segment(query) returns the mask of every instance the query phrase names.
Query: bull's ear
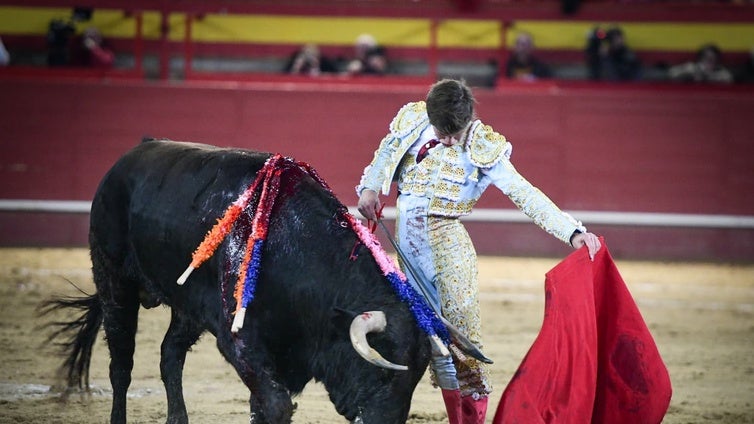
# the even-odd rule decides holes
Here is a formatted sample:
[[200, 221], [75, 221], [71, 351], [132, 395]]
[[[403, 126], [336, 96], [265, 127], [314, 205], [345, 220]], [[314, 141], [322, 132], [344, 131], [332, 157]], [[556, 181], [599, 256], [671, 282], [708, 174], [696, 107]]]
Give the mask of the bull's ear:
[[332, 308], [331, 320], [335, 328], [342, 334], [347, 335], [351, 324], [354, 318], [359, 315], [359, 313], [351, 311], [336, 306]]

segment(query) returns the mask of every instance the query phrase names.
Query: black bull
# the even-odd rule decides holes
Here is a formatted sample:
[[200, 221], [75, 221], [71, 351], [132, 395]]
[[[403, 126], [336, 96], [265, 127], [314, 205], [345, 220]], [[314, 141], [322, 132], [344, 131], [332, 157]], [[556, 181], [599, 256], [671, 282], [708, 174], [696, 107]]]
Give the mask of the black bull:
[[[88, 386], [89, 361], [98, 330], [103, 323], [111, 358], [110, 376], [113, 392], [111, 423], [126, 422], [126, 395], [131, 379], [139, 308], [163, 304], [171, 307], [171, 322], [161, 346], [160, 370], [168, 401], [167, 423], [188, 422], [182, 391], [182, 368], [188, 350], [206, 330], [216, 337], [217, 347], [250, 390], [251, 421], [257, 423], [289, 423], [295, 408], [292, 400], [313, 378], [324, 385], [338, 413], [350, 420], [366, 423], [401, 423], [407, 419], [413, 392], [428, 364], [431, 347], [406, 304], [400, 301], [368, 250], [362, 247], [356, 260], [349, 258], [358, 240], [353, 230], [342, 223], [343, 204], [307, 173], [293, 170], [281, 174], [280, 192], [272, 210], [255, 297], [248, 309], [242, 330], [231, 334], [229, 316], [234, 302], [232, 290], [223, 290], [224, 282], [235, 278], [239, 260], [238, 241], [230, 235], [209, 260], [193, 272], [184, 286], [175, 283], [188, 264], [193, 250], [229, 205], [249, 186], [270, 155], [239, 149], [223, 149], [205, 145], [152, 140], [145, 141], [123, 156], [102, 179], [91, 208], [90, 245], [96, 294], [78, 299], [57, 299], [46, 304], [46, 311], [74, 306], [86, 311], [78, 321], [61, 323], [52, 338], [68, 332], [66, 364], [69, 385]], [[407, 371], [385, 370], [358, 357], [349, 338], [349, 326], [354, 315], [373, 310], [383, 310], [388, 319], [385, 331], [369, 334], [369, 343], [388, 360], [409, 366]], [[249, 219], [248, 210], [239, 220]]]

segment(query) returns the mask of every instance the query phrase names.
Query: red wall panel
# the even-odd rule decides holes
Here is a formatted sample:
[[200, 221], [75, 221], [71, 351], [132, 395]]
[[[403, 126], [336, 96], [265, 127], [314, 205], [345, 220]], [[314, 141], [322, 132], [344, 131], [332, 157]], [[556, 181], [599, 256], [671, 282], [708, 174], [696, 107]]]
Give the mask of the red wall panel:
[[[353, 188], [397, 109], [406, 102], [424, 97], [427, 87], [380, 85], [286, 83], [208, 84], [88, 81], [50, 81], [10, 78], [0, 80], [0, 150], [0, 199], [37, 199], [90, 200], [102, 175], [120, 155], [147, 135], [284, 153], [310, 163], [320, 172], [345, 204], [356, 204]], [[564, 209], [581, 210], [754, 215], [754, 138], [754, 97], [751, 90], [709, 89], [597, 85], [508, 86], [476, 92], [479, 116], [513, 142], [515, 166]], [[594, 229], [610, 236], [612, 251], [625, 252], [626, 256], [751, 260], [754, 256], [752, 230], [693, 230], [602, 226]], [[72, 218], [46, 214], [5, 213], [0, 213], [0, 244], [85, 244], [85, 217]], [[526, 254], [562, 254], [561, 246], [530, 224], [474, 224], [469, 226], [481, 253]], [[479, 207], [509, 208], [513, 205], [496, 190], [489, 189]], [[498, 240], [516, 236], [527, 242], [501, 244]], [[33, 228], [43, 228], [48, 237], [30, 234]], [[17, 226], [21, 217], [36, 226]], [[44, 224], [58, 219], [58, 225]], [[58, 226], [62, 234], [52, 234]]]

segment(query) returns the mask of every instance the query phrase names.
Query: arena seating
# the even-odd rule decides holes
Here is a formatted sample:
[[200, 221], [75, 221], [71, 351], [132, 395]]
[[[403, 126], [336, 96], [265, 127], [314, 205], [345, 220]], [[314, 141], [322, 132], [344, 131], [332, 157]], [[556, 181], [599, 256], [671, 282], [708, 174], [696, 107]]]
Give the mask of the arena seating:
[[[722, 49], [730, 66], [737, 67], [748, 57], [754, 35], [754, 3], [711, 1], [694, 2], [666, 1], [584, 0], [573, 13], [564, 13], [565, 0], [459, 0], [454, 2], [437, 0], [410, 2], [391, 0], [349, 2], [326, 0], [313, 3], [297, 0], [213, 1], [169, 2], [137, 0], [99, 2], [91, 21], [74, 24], [79, 30], [93, 24], [99, 28], [118, 55], [117, 68], [112, 76], [201, 79], [253, 79], [262, 74], [279, 74], [288, 55], [305, 42], [317, 42], [324, 53], [334, 58], [348, 58], [352, 53], [352, 43], [360, 32], [371, 32], [388, 50], [394, 75], [402, 77], [462, 76], [475, 85], [493, 86], [516, 33], [524, 30], [534, 35], [540, 57], [556, 67], [556, 76], [561, 79], [581, 79], [585, 78], [583, 50], [587, 33], [598, 25], [620, 25], [626, 32], [629, 44], [643, 60], [649, 80], [663, 79], [662, 67], [691, 59], [696, 49], [704, 43], [714, 42]], [[67, 19], [77, 2], [64, 0], [40, 0], [16, 1], [0, 0], [0, 34], [8, 47], [17, 52], [14, 62], [17, 66], [43, 67], [47, 25], [52, 18]]]

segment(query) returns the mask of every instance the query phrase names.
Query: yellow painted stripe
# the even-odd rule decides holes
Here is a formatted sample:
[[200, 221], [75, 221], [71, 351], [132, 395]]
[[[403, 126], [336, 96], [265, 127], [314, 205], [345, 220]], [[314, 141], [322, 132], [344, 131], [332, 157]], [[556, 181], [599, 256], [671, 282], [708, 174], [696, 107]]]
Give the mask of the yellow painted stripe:
[[[623, 29], [627, 43], [632, 49], [652, 51], [694, 51], [704, 44], [713, 42], [724, 51], [747, 51], [754, 46], [754, 24], [738, 23], [715, 24], [695, 23], [671, 23], [665, 22], [651, 23], [620, 22], [619, 26]], [[528, 31], [534, 36], [536, 48], [575, 50], [585, 48], [587, 34], [599, 24], [595, 23], [548, 21], [517, 21], [508, 34], [507, 45], [512, 46], [517, 31]], [[611, 24], [601, 24], [605, 28]]]
[[[122, 11], [100, 10], [99, 9], [94, 12], [92, 20], [90, 22], [79, 24], [80, 27], [94, 26], [102, 32], [104, 37], [131, 38], [135, 36], [136, 30], [136, 19], [132, 16], [126, 16]], [[142, 34], [145, 39], [159, 39], [160, 35], [160, 14], [157, 12], [144, 12], [142, 15]]]
[[43, 8], [0, 7], [0, 33], [4, 34], [23, 35], [42, 35], [46, 34], [49, 23], [52, 19], [65, 19], [71, 16], [71, 9]]
[[[220, 42], [243, 42], [273, 44], [296, 44], [310, 42], [333, 45], [351, 45], [359, 34], [366, 33], [372, 34], [382, 45], [401, 47], [427, 47], [430, 43], [431, 23], [430, 19], [364, 18], [340, 17], [332, 18], [297, 16], [233, 15], [208, 15], [192, 25], [193, 38], [199, 41]], [[449, 20], [441, 23], [438, 28], [438, 47], [495, 48], [500, 47], [500, 25], [497, 21], [469, 20]], [[176, 40], [183, 39], [183, 31], [171, 31], [171, 37]]]
[[634, 48], [649, 50], [696, 50], [702, 45], [713, 42], [724, 51], [747, 51], [754, 46], [754, 25], [742, 23], [712, 24], [685, 24], [681, 25], [652, 23], [625, 24], [627, 37], [631, 36], [628, 40]]
[[438, 47], [445, 48], [475, 48], [496, 49], [500, 47], [501, 43], [501, 22], [494, 20], [447, 20], [441, 22], [438, 28]]
[[[192, 27], [193, 37], [196, 41], [219, 42], [241, 42], [271, 44], [297, 44], [312, 42], [320, 44], [349, 45], [362, 33], [369, 33], [375, 36], [380, 43], [391, 46], [410, 47], [428, 46], [429, 42], [429, 19], [403, 19], [340, 17], [275, 16], [269, 15], [230, 15], [208, 14], [203, 19], [195, 21]], [[171, 39], [183, 40], [183, 28], [171, 32]]]
[[[11, 7], [0, 7], [0, 34], [19, 35], [38, 35], [43, 38], [47, 32], [50, 21], [54, 19], [69, 20], [72, 10], [67, 8], [33, 8]], [[127, 38], [134, 37], [136, 29], [134, 16], [126, 16], [121, 10], [97, 9], [94, 13], [91, 20], [87, 22], [80, 22], [75, 25], [77, 32], [82, 32], [85, 28], [93, 26], [101, 30], [104, 37], [118, 37]], [[143, 17], [143, 34], [146, 39], [159, 39], [160, 15], [156, 12], [144, 12]]]
[[[303, 16], [207, 14], [203, 19], [195, 21], [192, 27], [192, 39], [198, 42], [215, 42], [263, 44], [302, 44], [308, 42], [331, 45], [351, 45], [359, 34], [370, 33], [382, 44], [388, 47], [422, 48], [430, 45], [431, 20], [408, 18], [320, 17]], [[723, 51], [749, 51], [754, 45], [754, 23], [660, 23], [620, 22], [630, 47], [637, 50], [676, 51], [693, 51], [703, 44], [714, 41]], [[584, 48], [587, 34], [598, 24], [587, 22], [520, 20], [506, 34], [507, 45], [511, 46], [518, 31], [532, 32], [537, 48], [560, 50], [580, 50]], [[472, 20], [452, 19], [439, 22], [437, 38], [438, 46], [442, 48], [498, 49], [501, 42], [501, 24], [495, 20]], [[54, 8], [0, 7], [0, 34], [45, 36], [50, 19], [70, 17], [71, 9]], [[78, 24], [78, 32], [91, 25], [98, 27], [105, 37], [132, 38], [135, 34], [135, 19], [116, 9], [96, 9], [92, 21]], [[160, 13], [151, 11], [143, 13], [143, 35], [146, 40], [160, 39]], [[185, 14], [174, 13], [169, 16], [169, 40], [183, 41], [185, 33]]]

